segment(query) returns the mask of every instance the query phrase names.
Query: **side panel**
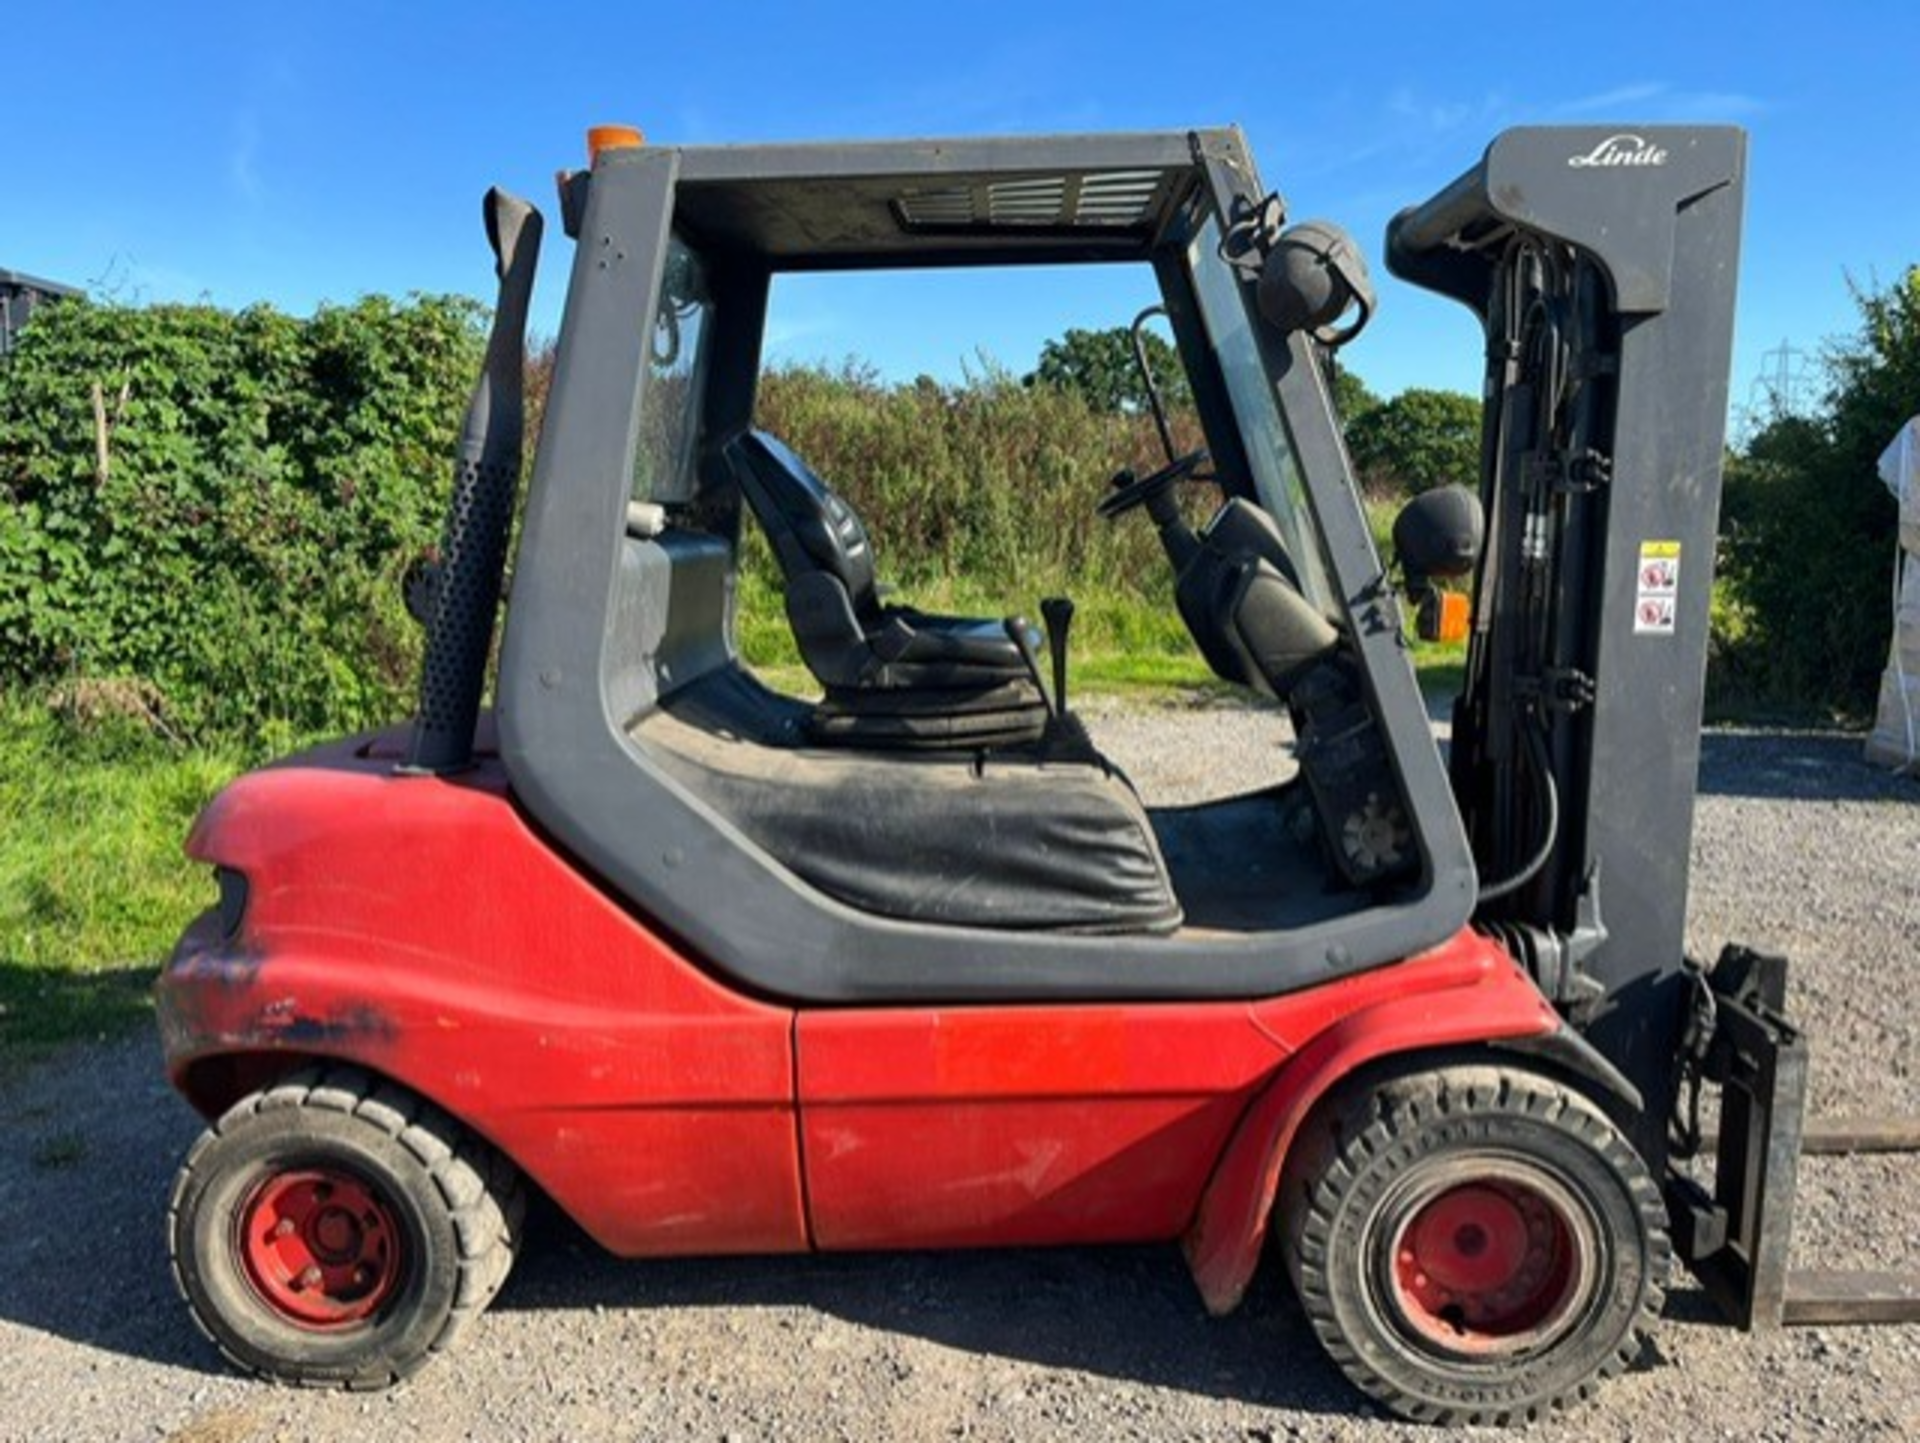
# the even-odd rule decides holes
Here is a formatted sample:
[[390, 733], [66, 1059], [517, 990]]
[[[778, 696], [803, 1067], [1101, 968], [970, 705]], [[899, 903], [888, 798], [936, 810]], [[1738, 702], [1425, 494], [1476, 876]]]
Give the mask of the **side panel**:
[[1284, 1050], [1255, 1026], [1244, 1004], [934, 1009], [802, 1013], [798, 1028], [804, 1155], [815, 1240], [826, 1249], [1027, 1244], [1162, 1239], [1176, 1236], [1191, 1215], [1205, 1177], [1251, 1093], [1284, 1056]]
[[1163, 1239], [1184, 1232], [1209, 1301], [1239, 1293], [1257, 1258], [1288, 1132], [1282, 1129], [1291, 1103], [1306, 1106], [1351, 1065], [1388, 1052], [1551, 1032], [1559, 1020], [1519, 968], [1496, 945], [1465, 932], [1420, 958], [1257, 1004], [911, 1009], [801, 1013], [797, 1027], [804, 1163], [816, 1245], [830, 1249]]
[[807, 1247], [792, 1103], [791, 1011], [745, 999], [720, 987], [619, 910], [535, 836], [506, 797], [497, 762], [452, 779], [394, 777], [390, 761], [360, 757], [348, 743], [241, 779], [208, 808], [189, 842], [189, 855], [242, 873], [250, 885], [243, 925], [231, 939], [211, 912], [185, 938], [158, 985], [162, 1029], [174, 1081], [204, 1107], [218, 1107], [224, 1057], [255, 1071], [276, 1053], [358, 1062], [427, 1096], [503, 1149], [597, 1240], [621, 1254], [780, 1251]]
[[[1670, 300], [1663, 314], [1628, 327], [1622, 338], [1613, 484], [1607, 494], [1607, 530], [1599, 573], [1593, 673], [1602, 685], [1593, 714], [1585, 837], [1578, 838], [1584, 866], [1599, 869], [1609, 937], [1588, 967], [1612, 1003], [1587, 1029], [1588, 1038], [1630, 1078], [1647, 1099], [1647, 1120], [1635, 1134], [1648, 1158], [1660, 1158], [1677, 1075], [1672, 1064], [1689, 995], [1682, 977], [1694, 798], [1697, 781], [1743, 194], [1744, 145], [1737, 136], [1715, 136], [1716, 188], [1682, 202], [1675, 216]], [[1667, 628], [1644, 629], [1639, 617], [1649, 551], [1672, 554], [1679, 572]]]

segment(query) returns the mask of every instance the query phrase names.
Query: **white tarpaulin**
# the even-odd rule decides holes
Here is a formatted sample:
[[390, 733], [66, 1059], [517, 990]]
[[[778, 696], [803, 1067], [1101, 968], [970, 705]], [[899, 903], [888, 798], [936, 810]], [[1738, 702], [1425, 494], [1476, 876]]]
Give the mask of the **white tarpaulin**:
[[1894, 569], [1894, 625], [1888, 667], [1882, 682], [1875, 728], [1867, 744], [1868, 759], [1896, 768], [1920, 770], [1920, 416], [1909, 420], [1880, 458], [1879, 473], [1899, 504], [1899, 546]]
[[1879, 459], [1878, 467], [1881, 478], [1899, 502], [1900, 544], [1905, 551], [1920, 556], [1920, 415], [1906, 423]]

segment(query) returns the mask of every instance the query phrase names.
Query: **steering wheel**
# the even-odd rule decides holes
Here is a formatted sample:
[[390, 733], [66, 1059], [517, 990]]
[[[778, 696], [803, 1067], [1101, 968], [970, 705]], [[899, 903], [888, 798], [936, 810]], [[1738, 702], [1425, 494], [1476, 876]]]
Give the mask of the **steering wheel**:
[[1099, 515], [1110, 520], [1152, 502], [1192, 475], [1195, 470], [1209, 459], [1209, 452], [1204, 447], [1182, 456], [1143, 478], [1121, 482], [1117, 476], [1115, 487], [1099, 501], [1096, 508]]

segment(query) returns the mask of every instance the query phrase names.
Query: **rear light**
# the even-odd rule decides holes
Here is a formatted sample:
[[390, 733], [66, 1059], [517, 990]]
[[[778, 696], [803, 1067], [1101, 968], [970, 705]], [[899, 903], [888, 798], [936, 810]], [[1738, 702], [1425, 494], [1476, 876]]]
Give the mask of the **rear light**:
[[1417, 619], [1417, 630], [1421, 640], [1450, 644], [1468, 640], [1471, 622], [1471, 599], [1464, 593], [1434, 589], [1420, 604]]

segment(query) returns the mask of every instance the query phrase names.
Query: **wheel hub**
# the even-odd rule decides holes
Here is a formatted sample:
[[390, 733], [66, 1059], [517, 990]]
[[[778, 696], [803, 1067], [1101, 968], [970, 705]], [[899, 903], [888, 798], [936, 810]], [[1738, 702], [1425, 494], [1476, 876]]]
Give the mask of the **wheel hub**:
[[1409, 1210], [1394, 1240], [1388, 1285], [1393, 1308], [1418, 1340], [1449, 1352], [1479, 1355], [1525, 1351], [1557, 1333], [1576, 1310], [1588, 1286], [1581, 1227], [1558, 1190], [1518, 1176], [1478, 1178], [1443, 1187]]
[[277, 1172], [260, 1183], [240, 1212], [238, 1248], [246, 1277], [262, 1301], [284, 1318], [304, 1327], [327, 1328], [360, 1322], [374, 1315], [392, 1293], [402, 1273], [402, 1236], [389, 1203], [377, 1188], [352, 1173], [326, 1167]]

